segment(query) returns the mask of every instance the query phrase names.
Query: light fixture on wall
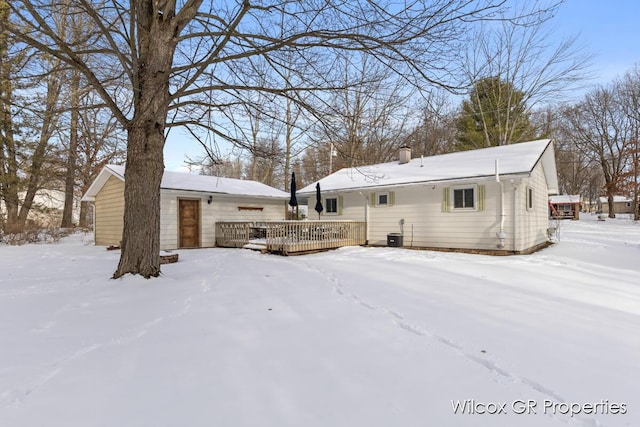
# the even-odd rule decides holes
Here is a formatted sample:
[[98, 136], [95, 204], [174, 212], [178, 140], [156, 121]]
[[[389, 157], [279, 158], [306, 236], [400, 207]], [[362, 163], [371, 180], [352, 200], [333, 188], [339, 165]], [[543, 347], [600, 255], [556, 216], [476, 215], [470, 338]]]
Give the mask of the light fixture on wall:
[[207, 202], [209, 204], [211, 204], [212, 200], [212, 195], [209, 195]]

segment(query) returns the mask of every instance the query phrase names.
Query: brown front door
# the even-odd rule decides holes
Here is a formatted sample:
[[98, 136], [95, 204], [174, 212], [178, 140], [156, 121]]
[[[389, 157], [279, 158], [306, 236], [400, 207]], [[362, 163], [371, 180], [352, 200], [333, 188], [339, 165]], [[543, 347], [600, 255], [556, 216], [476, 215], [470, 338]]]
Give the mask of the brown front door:
[[189, 248], [200, 247], [200, 200], [179, 200], [179, 248]]

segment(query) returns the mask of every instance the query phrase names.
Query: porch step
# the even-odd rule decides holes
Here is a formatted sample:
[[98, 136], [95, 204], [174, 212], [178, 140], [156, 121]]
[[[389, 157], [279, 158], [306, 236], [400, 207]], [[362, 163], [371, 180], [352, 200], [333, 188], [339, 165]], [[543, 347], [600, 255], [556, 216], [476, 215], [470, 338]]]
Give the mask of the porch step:
[[252, 250], [259, 251], [262, 253], [264, 253], [268, 252], [267, 247], [266, 245], [257, 243], [248, 243], [243, 246], [243, 249], [248, 249]]

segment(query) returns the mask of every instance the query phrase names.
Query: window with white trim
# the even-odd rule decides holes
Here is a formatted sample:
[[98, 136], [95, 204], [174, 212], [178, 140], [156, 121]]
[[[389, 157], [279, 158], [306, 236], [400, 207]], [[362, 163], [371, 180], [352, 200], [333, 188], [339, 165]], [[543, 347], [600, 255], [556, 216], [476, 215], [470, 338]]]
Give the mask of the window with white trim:
[[534, 199], [534, 192], [532, 187], [527, 186], [526, 199], [526, 209], [530, 211], [534, 209], [533, 205]]
[[389, 204], [389, 193], [385, 192], [383, 193], [377, 193], [376, 196], [376, 205], [379, 206], [388, 206]]
[[476, 189], [475, 185], [470, 187], [458, 187], [452, 189], [453, 199], [453, 210], [476, 210]]

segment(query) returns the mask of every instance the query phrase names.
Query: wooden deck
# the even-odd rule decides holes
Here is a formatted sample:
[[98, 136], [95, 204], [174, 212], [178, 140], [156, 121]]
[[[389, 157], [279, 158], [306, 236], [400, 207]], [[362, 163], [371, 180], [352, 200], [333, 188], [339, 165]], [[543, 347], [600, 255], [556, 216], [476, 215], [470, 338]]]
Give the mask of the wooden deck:
[[267, 251], [285, 254], [297, 253], [336, 248], [340, 247], [361, 245], [366, 243], [366, 223], [357, 221], [277, 221], [255, 222], [240, 222], [229, 221], [225, 222], [216, 222], [216, 246], [223, 247], [243, 247], [251, 242], [259, 242], [264, 245]]

